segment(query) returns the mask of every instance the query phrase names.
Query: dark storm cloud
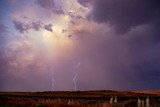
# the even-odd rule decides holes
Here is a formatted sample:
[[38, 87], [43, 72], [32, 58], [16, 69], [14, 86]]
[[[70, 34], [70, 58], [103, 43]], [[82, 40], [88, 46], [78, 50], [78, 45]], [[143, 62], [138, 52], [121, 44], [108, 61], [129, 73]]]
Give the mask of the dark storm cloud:
[[64, 12], [61, 6], [56, 4], [54, 0], [37, 0], [37, 4], [41, 6], [43, 8], [48, 9], [57, 14], [64, 14]]
[[90, 17], [91, 17], [96, 21], [102, 23], [108, 23], [116, 29], [117, 33], [121, 33], [122, 34], [137, 26], [151, 23], [158, 18], [160, 18], [160, 1], [158, 0], [148, 0], [150, 1], [142, 0], [94, 0], [93, 6], [93, 10]]
[[30, 25], [19, 21], [13, 21], [14, 26], [16, 30], [17, 30], [21, 33], [28, 32], [29, 28], [30, 30]]
[[[6, 49], [7, 51], [0, 50], [0, 90], [11, 91], [43, 91], [52, 89], [52, 78], [55, 79], [55, 90], [73, 90], [74, 88], [73, 78], [76, 71], [74, 68], [79, 63], [81, 63], [78, 69], [78, 74], [76, 79], [77, 83], [77, 90], [84, 90], [107, 89], [128, 89], [132, 90], [139, 89], [156, 89], [160, 88], [160, 42], [160, 28], [158, 0], [149, 1], [141, 0], [77, 0], [84, 6], [89, 3], [94, 4], [91, 12], [90, 17], [94, 19], [89, 21], [73, 12], [68, 13], [71, 22], [69, 22], [69, 28], [62, 31], [64, 33], [69, 34], [69, 38], [73, 43], [71, 50], [69, 45], [65, 45], [63, 51], [60, 50], [57, 57], [51, 57], [56, 51], [52, 52], [50, 47], [47, 48], [43, 43], [38, 46], [37, 42], [30, 40], [30, 38], [19, 38], [15, 40], [15, 36], [12, 36], [14, 40], [7, 41], [8, 45], [1, 47]], [[46, 24], [36, 21], [32, 22], [31, 20], [27, 22], [14, 21], [15, 29], [23, 33], [32, 30], [36, 31], [45, 30], [52, 32], [52, 24]], [[47, 0], [36, 0], [43, 3], [40, 6], [52, 12], [56, 9], [55, 4], [51, 4], [50, 8], [47, 8]], [[0, 25], [0, 31], [6, 33], [6, 29], [4, 25]], [[53, 77], [52, 76], [51, 72], [55, 72]], [[0, 40], [5, 40], [0, 38]]]
[[64, 12], [61, 6], [59, 7], [55, 7], [57, 8], [53, 9], [53, 12], [57, 14], [64, 14]]
[[73, 20], [77, 20], [84, 19], [81, 15], [78, 15], [74, 12], [68, 12], [68, 16]]
[[32, 28], [36, 31], [39, 31], [42, 27], [43, 24], [39, 21], [35, 22], [32, 22], [31, 24]]
[[38, 21], [33, 22], [29, 23], [26, 23], [18, 21], [13, 21], [14, 27], [14, 28], [20, 32], [21, 33], [27, 33], [30, 31], [28, 30], [34, 29], [32, 30], [38, 31], [42, 29], [44, 29], [48, 31], [52, 32], [52, 28], [51, 30], [52, 24], [44, 25], [42, 22]]
[[92, 3], [93, 0], [77, 0], [79, 3], [85, 7], [89, 6], [87, 5], [91, 3]]
[[[93, 89], [94, 85], [96, 84], [95, 88], [114, 89], [151, 89], [160, 88], [157, 84], [159, 84], [160, 72], [160, 66], [159, 68], [160, 60], [160, 54], [159, 47], [160, 49], [159, 36], [159, 24], [156, 16], [150, 23], [146, 24], [139, 25], [119, 36], [118, 35], [114, 28], [107, 24], [103, 24], [96, 23], [96, 29], [94, 29], [94, 25], [85, 23], [81, 28], [76, 29], [72, 35], [76, 35], [78, 39], [76, 39], [83, 48], [79, 47], [77, 53], [80, 57], [82, 65], [86, 65], [87, 66], [82, 66], [80, 74], [79, 84], [84, 88], [89, 88]], [[76, 21], [73, 27], [80, 26]], [[87, 81], [93, 81], [96, 77], [96, 81], [93, 83]], [[92, 74], [89, 79], [88, 76], [91, 72]], [[105, 26], [99, 28], [99, 26], [103, 25]]]
[[49, 25], [45, 25], [44, 28], [48, 31], [52, 32], [53, 31], [52, 28], [53, 25], [51, 24], [47, 24]]
[[54, 7], [55, 5], [54, 0], [37, 0], [37, 3], [44, 8], [50, 9]]

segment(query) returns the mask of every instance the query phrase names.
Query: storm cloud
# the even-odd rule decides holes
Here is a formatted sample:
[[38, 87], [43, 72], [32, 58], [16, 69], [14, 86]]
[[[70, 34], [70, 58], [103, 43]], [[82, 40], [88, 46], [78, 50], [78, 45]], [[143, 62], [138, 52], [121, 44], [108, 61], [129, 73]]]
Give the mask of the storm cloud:
[[150, 0], [146, 2], [145, 0], [133, 0], [135, 1], [129, 0], [94, 0], [93, 7], [93, 9], [90, 17], [94, 19], [96, 21], [100, 23], [108, 23], [115, 28], [116, 32], [124, 34], [122, 33], [124, 33], [128, 31], [137, 26], [149, 24], [155, 22], [155, 20], [159, 20], [160, 16], [160, 6], [159, 8], [160, 2], [157, 0]]
[[27, 32], [28, 32], [29, 28], [30, 30], [30, 25], [17, 21], [13, 21], [13, 22], [15, 29], [16, 29], [20, 32], [22, 33]]
[[79, 3], [85, 7], [86, 7], [94, 1], [92, 0], [77, 0]]
[[[95, 0], [91, 2], [93, 6], [88, 18], [98, 24], [106, 25], [96, 34], [95, 30], [88, 31], [84, 28], [83, 28], [77, 32], [80, 35], [92, 35], [96, 38], [97, 44], [96, 43], [92, 44], [90, 48], [93, 46], [96, 50], [91, 54], [95, 53], [101, 55], [96, 57], [105, 63], [106, 74], [110, 75], [109, 77], [113, 77], [108, 80], [112, 80], [111, 84], [116, 84], [114, 87], [121, 87], [122, 88], [125, 83], [125, 87], [131, 88], [135, 87], [144, 88], [144, 87], [149, 88], [153, 88], [151, 84], [157, 84], [159, 80], [159, 72], [160, 68], [158, 66], [160, 62], [159, 60], [160, 58], [159, 54], [160, 52], [158, 49], [160, 45], [159, 42], [160, 33], [159, 32], [159, 15], [160, 11], [159, 6], [159, 2], [155, 0], [156, 1], [150, 1], [146, 2], [142, 0], [138, 1], [123, 0], [119, 1], [113, 0]], [[97, 64], [96, 65], [101, 64], [96, 59]], [[119, 81], [119, 86], [115, 82]], [[107, 31], [107, 32], [102, 34], [103, 31]], [[112, 75], [112, 71], [116, 75]], [[100, 45], [100, 43], [103, 44], [104, 45]], [[98, 35], [97, 39], [96, 35]], [[92, 34], [93, 31], [95, 32]], [[159, 86], [154, 86], [157, 87]]]
[[48, 24], [44, 25], [42, 22], [38, 21], [31, 22], [29, 23], [30, 22], [26, 23], [18, 21], [13, 21], [14, 27], [14, 28], [20, 32], [21, 33], [27, 33], [30, 31], [28, 30], [34, 29], [32, 30], [38, 31], [42, 29], [44, 29], [48, 31], [52, 32], [52, 27], [51, 29], [52, 25], [53, 24], [50, 24], [46, 25]]
[[37, 0], [37, 2], [36, 3], [41, 6], [41, 7], [52, 11], [57, 14], [64, 14], [63, 10], [61, 6], [60, 4], [59, 6], [59, 4], [54, 1], [56, 0]]
[[[148, 88], [153, 88], [150, 84], [157, 84], [159, 80], [159, 72], [160, 68], [158, 66], [160, 63], [160, 57], [159, 55], [160, 51], [157, 49], [160, 48], [160, 45], [158, 41], [153, 34], [154, 34], [153, 30], [150, 30], [151, 28], [147, 26], [140, 26], [123, 35], [120, 36], [115, 33], [113, 28], [112, 30], [109, 25], [101, 25], [104, 27], [93, 28], [94, 24], [89, 23], [89, 26], [93, 26], [90, 28], [86, 28], [87, 24], [86, 22], [85, 25], [80, 29], [75, 31], [73, 35], [77, 35], [79, 39], [78, 40], [83, 48], [78, 48], [80, 52], [78, 53], [84, 53], [81, 55], [81, 59], [87, 61], [83, 63], [85, 63], [89, 60], [90, 64], [86, 64], [89, 70], [88, 71], [82, 70], [82, 72], [85, 71], [85, 73], [89, 73], [89, 71], [92, 71], [92, 77], [95, 73], [95, 77], [93, 78], [89, 81], [93, 81], [96, 77], [97, 83], [93, 82], [100, 85], [98, 86], [102, 88], [105, 83], [106, 88], [125, 89], [126, 87], [129, 89], [133, 89], [131, 88], [137, 87], [137, 89]], [[83, 74], [82, 78], [86, 78], [88, 77], [84, 75]], [[160, 86], [155, 85], [154, 89], [159, 87]], [[104, 79], [102, 75], [107, 76]], [[97, 75], [101, 75], [101, 76], [100, 77]], [[103, 80], [101, 81], [102, 77], [103, 78]], [[99, 83], [103, 82], [104, 84]], [[74, 28], [76, 29], [76, 25]]]
[[52, 32], [53, 31], [52, 28], [53, 25], [51, 24], [47, 24], [49, 25], [45, 25], [44, 28], [49, 31]]
[[55, 6], [54, 0], [37, 0], [37, 3], [41, 6], [45, 8], [51, 9], [52, 8]]
[[[156, 89], [160, 88], [159, 84], [160, 78], [160, 33], [160, 18], [159, 1], [157, 0], [150, 1], [140, 0], [73, 0], [69, 1], [51, 0], [35, 0], [36, 2], [26, 2], [28, 3], [25, 8], [22, 6], [21, 9], [10, 6], [13, 10], [7, 13], [9, 14], [11, 19], [4, 20], [4, 24], [0, 25], [0, 34], [8, 38], [7, 40], [2, 38], [1, 45], [3, 40], [6, 43], [0, 46], [4, 50], [0, 52], [0, 78], [0, 90], [6, 91], [33, 91], [64, 90], [74, 90], [74, 84], [73, 80], [76, 71], [78, 74], [76, 79], [77, 83], [77, 90], [84, 90], [116, 89], [125, 90], [148, 89]], [[65, 10], [65, 14], [59, 14], [55, 13], [56, 9], [59, 11], [59, 9]], [[52, 78], [54, 78], [54, 88], [52, 87], [53, 83]], [[80, 67], [76, 68], [78, 63], [80, 63]], [[22, 4], [17, 1], [18, 6]], [[22, 16], [28, 17], [23, 19]]]

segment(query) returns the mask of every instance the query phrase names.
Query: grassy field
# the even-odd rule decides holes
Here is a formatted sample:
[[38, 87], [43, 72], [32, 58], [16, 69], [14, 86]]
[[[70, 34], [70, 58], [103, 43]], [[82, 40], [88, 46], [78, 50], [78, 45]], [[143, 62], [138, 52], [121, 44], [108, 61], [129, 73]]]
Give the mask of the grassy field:
[[[97, 91], [58, 91], [50, 92], [52, 91], [44, 92], [0, 92], [0, 107], [92, 107], [92, 105], [96, 105], [93, 107], [103, 107], [103, 105], [105, 101], [105, 107], [112, 107], [109, 103], [110, 98], [115, 96], [117, 97], [119, 101], [130, 98], [134, 99], [140, 97], [154, 97], [159, 98], [160, 96], [160, 91], [158, 90], [149, 90], [143, 91], [145, 90], [139, 91], [122, 91], [104, 90], [101, 90]], [[133, 99], [133, 104], [136, 105], [136, 101], [134, 100]]]

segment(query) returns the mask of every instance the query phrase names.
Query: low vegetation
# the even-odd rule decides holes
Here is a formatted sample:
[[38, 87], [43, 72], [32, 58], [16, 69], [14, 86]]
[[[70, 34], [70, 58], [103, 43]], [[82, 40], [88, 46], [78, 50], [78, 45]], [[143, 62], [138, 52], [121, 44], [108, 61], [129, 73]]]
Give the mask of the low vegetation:
[[157, 97], [157, 99], [160, 95], [160, 94], [157, 94], [158, 91], [157, 90], [155, 95], [155, 91], [152, 93], [148, 91], [120, 91], [104, 90], [101, 90], [97, 91], [58, 91], [50, 92], [52, 91], [44, 92], [0, 92], [0, 107], [89, 107], [92, 105], [98, 105], [93, 107], [103, 107], [104, 103], [105, 105], [105, 107], [111, 107], [111, 104], [109, 103], [110, 97], [115, 96], [119, 98], [119, 102], [116, 104], [120, 105], [124, 105], [124, 102], [122, 103], [121, 101], [128, 98], [133, 98], [132, 102], [125, 102], [127, 104], [131, 104], [136, 106], [137, 103], [135, 99], [139, 97], [146, 97], [148, 96], [153, 97]]

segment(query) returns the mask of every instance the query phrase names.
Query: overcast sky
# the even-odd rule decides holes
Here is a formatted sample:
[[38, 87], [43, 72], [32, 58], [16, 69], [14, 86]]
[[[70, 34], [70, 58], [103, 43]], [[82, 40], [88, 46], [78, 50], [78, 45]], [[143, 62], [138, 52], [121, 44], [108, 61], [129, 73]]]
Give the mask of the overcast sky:
[[77, 90], [109, 90], [113, 89], [120, 90], [157, 89], [160, 89], [160, 10], [160, 0], [77, 0], [0, 0], [0, 91], [34, 91], [75, 90], [75, 81], [77, 85]]

